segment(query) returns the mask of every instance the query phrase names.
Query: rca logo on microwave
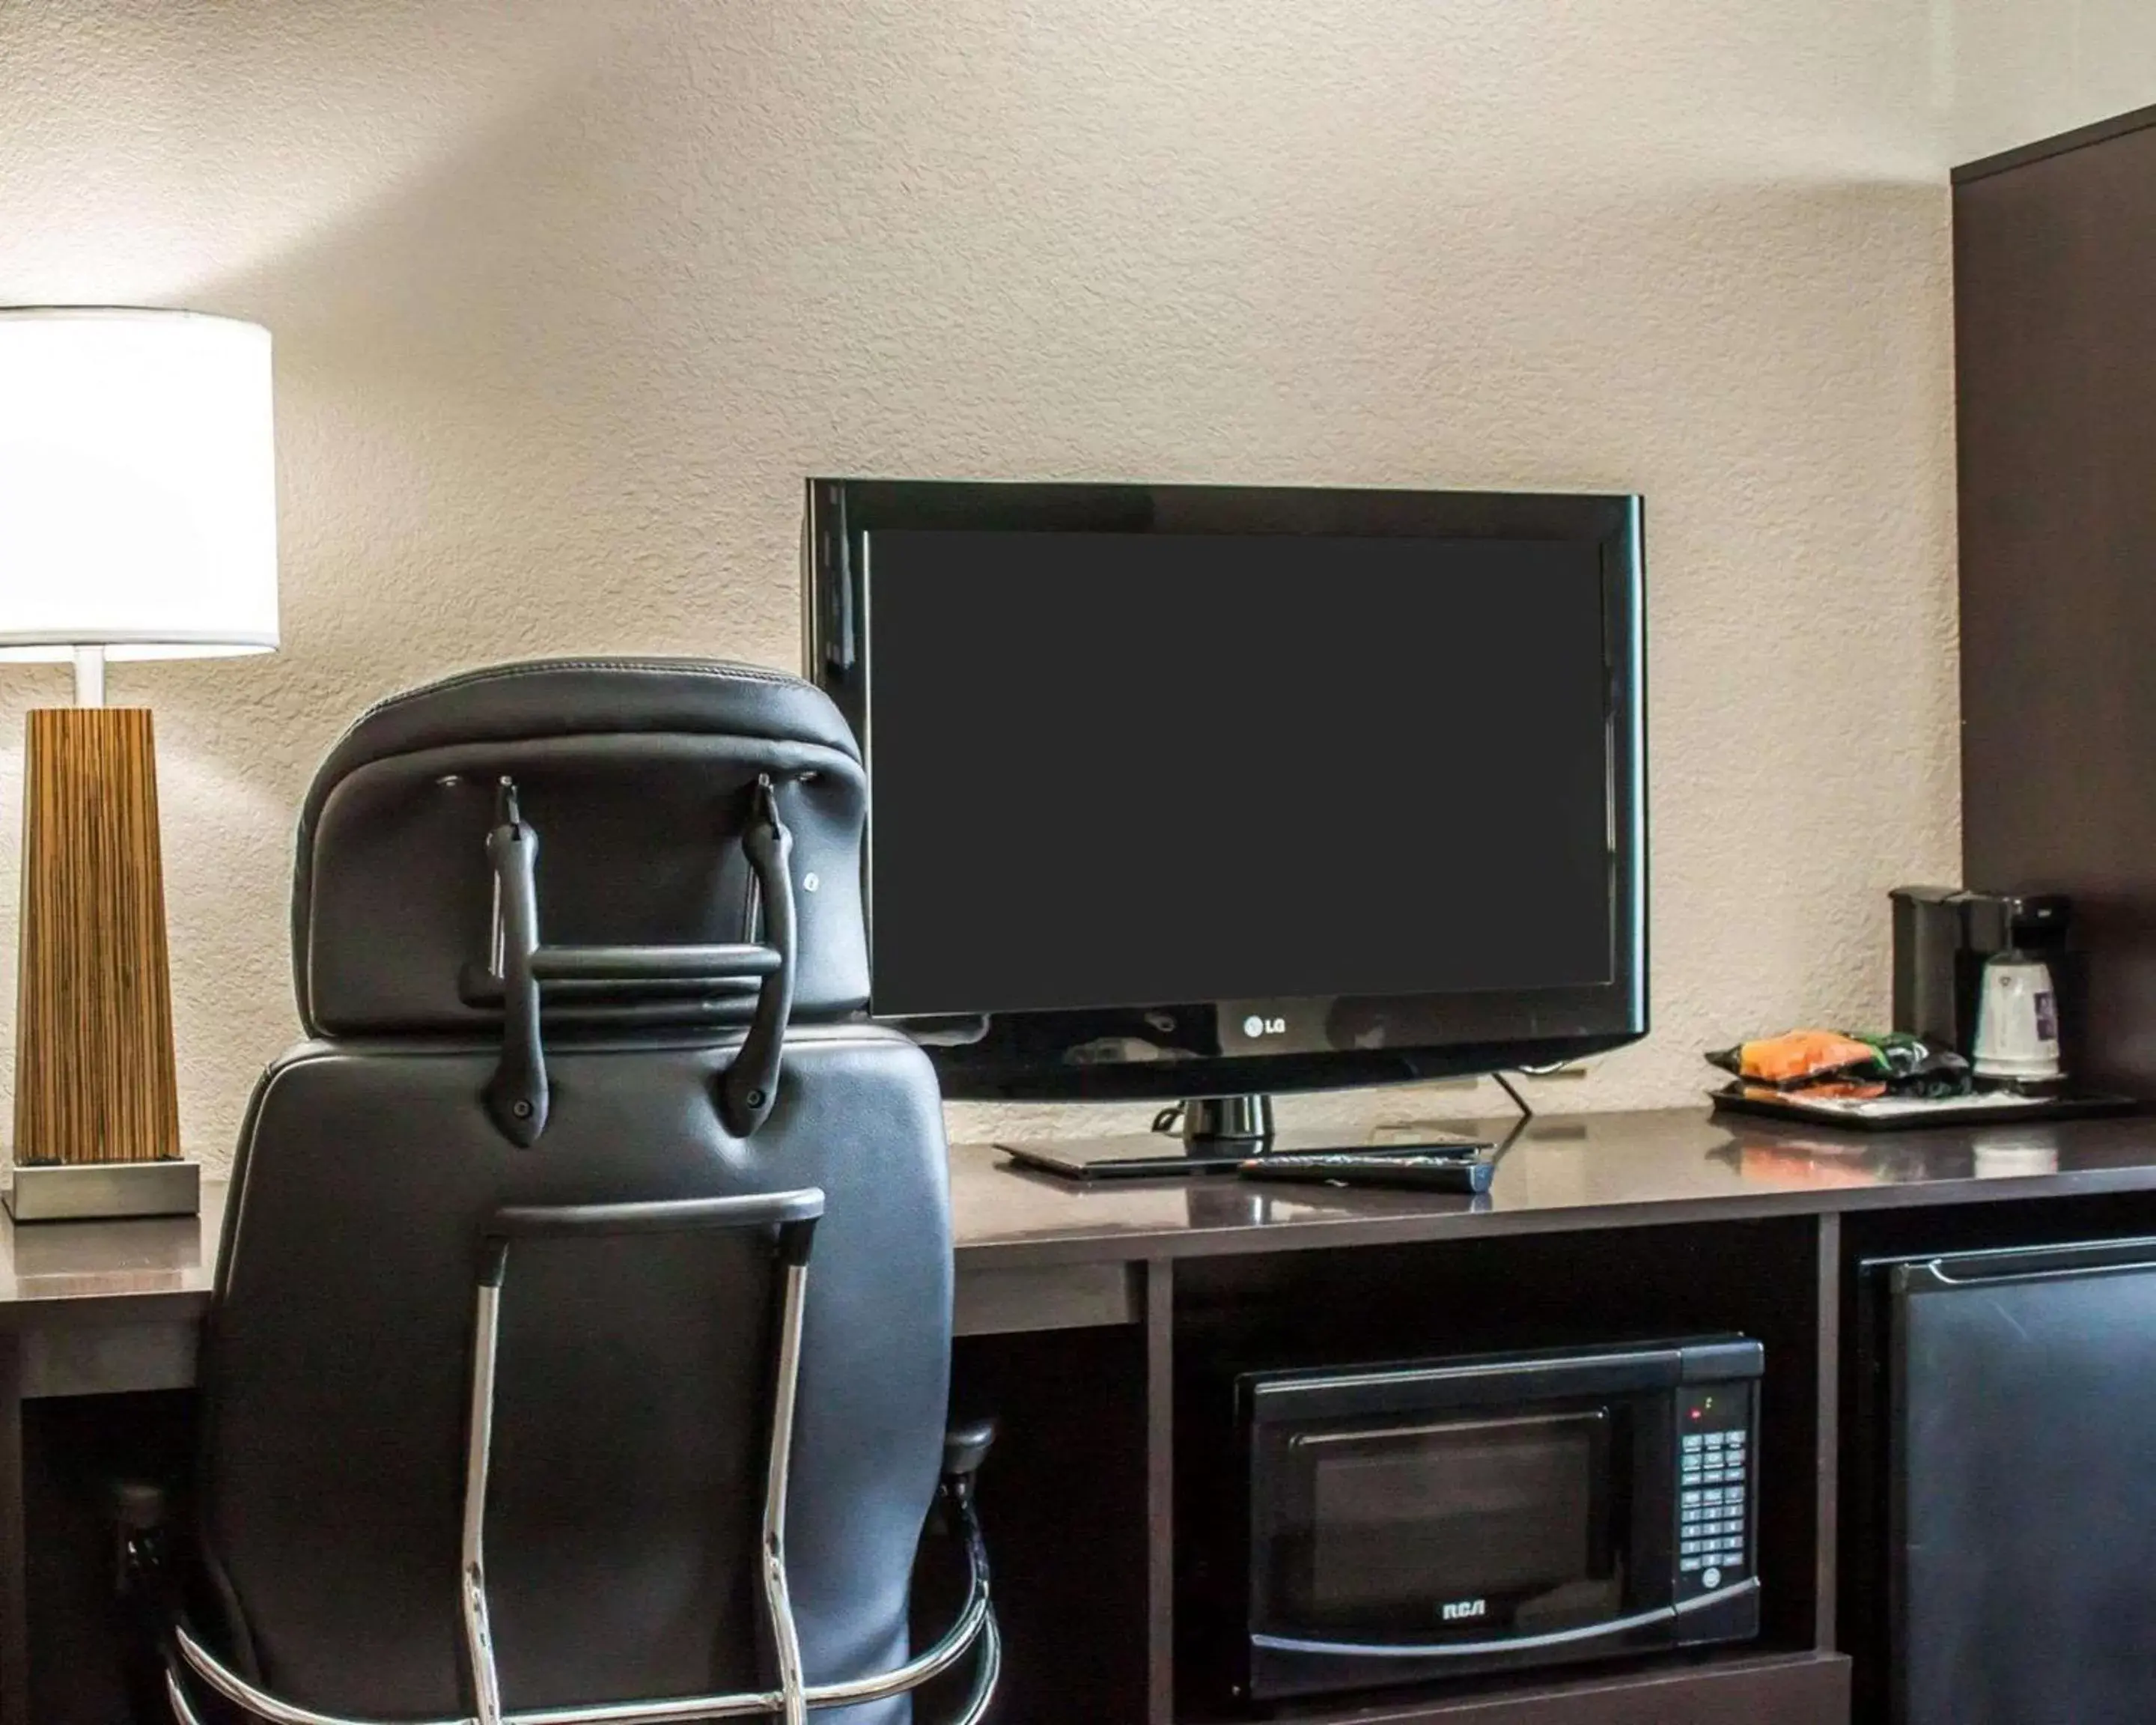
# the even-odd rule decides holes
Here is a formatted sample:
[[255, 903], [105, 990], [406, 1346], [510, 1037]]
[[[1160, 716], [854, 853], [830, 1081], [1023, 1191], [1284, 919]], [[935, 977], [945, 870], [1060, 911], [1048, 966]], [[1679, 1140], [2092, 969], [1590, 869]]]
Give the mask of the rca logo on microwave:
[[1441, 1606], [1442, 1620], [1447, 1622], [1469, 1620], [1482, 1617], [1486, 1613], [1486, 1599], [1476, 1598], [1446, 1603]]

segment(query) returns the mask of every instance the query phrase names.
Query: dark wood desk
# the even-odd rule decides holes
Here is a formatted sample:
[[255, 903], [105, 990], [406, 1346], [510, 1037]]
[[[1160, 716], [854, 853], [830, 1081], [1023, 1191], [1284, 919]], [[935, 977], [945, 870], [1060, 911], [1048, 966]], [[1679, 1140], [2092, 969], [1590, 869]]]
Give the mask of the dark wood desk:
[[[2156, 1120], [2139, 1117], [1862, 1134], [1802, 1129], [1758, 1119], [1712, 1116], [1704, 1108], [1538, 1118], [1527, 1123], [1503, 1156], [1486, 1200], [1424, 1193], [1260, 1186], [1220, 1178], [1082, 1186], [1009, 1168], [986, 1147], [963, 1146], [952, 1153], [952, 1199], [961, 1271], [1143, 1260], [1543, 1231], [2156, 1189]], [[1502, 1140], [1515, 1122], [1485, 1119], [1462, 1125]]]
[[[1933, 1130], [1860, 1137], [1674, 1110], [1544, 1118], [1528, 1122], [1505, 1155], [1486, 1200], [1421, 1193], [1261, 1186], [1219, 1178], [1077, 1185], [1010, 1168], [986, 1145], [953, 1148], [952, 1192], [962, 1334], [1099, 1322], [1111, 1310], [1083, 1291], [1108, 1281], [1065, 1273], [1233, 1253], [1267, 1252], [1692, 1221], [2156, 1190], [2156, 1120], [2137, 1118]], [[0, 1334], [15, 1339], [23, 1397], [182, 1386], [192, 1382], [192, 1330], [208, 1303], [226, 1188], [210, 1181], [198, 1221], [151, 1220], [0, 1228]], [[1470, 1122], [1502, 1137], [1511, 1122]], [[1120, 1296], [1113, 1308], [1133, 1321], [1139, 1308]]]
[[[1173, 1425], [1179, 1279], [1188, 1301], [1202, 1301], [1264, 1265], [1306, 1267], [1427, 1262], [1413, 1254], [1457, 1243], [1461, 1260], [1539, 1235], [1603, 1236], [1651, 1227], [1717, 1230], [1714, 1240], [1767, 1243], [1770, 1256], [1717, 1271], [1735, 1287], [1746, 1275], [1789, 1281], [1815, 1360], [1804, 1420], [1817, 1488], [1806, 1493], [1812, 1523], [1789, 1536], [1813, 1567], [1805, 1633], [1750, 1658], [1725, 1656], [1681, 1681], [1666, 1670], [1609, 1681], [1603, 1711], [1578, 1712], [1579, 1684], [1356, 1715], [1375, 1721], [1691, 1720], [1745, 1711], [1760, 1725], [1845, 1717], [1846, 1663], [1835, 1651], [1834, 1543], [1844, 1229], [1866, 1215], [2111, 1199], [2156, 1202], [2156, 1121], [2130, 1119], [1846, 1136], [1683, 1111], [1537, 1119], [1511, 1143], [1488, 1198], [1249, 1184], [1219, 1177], [1082, 1188], [1009, 1168], [984, 1146], [953, 1151], [952, 1186], [961, 1368], [993, 1375], [1068, 1332], [1066, 1349], [1091, 1345], [1131, 1367], [1134, 1487], [1142, 1493], [1143, 1666], [1130, 1724], [1171, 1725], [1175, 1717], [1173, 1674]], [[0, 1230], [0, 1725], [28, 1720], [23, 1435], [25, 1403], [47, 1398], [183, 1388], [193, 1382], [196, 1333], [208, 1301], [225, 1189], [211, 1183], [199, 1221], [141, 1221]]]

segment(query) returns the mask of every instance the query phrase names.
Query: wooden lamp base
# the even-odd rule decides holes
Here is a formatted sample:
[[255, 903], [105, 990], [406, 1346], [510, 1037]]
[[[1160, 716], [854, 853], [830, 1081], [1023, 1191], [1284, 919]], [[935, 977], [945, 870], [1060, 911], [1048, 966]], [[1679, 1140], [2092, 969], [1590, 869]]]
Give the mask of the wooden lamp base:
[[198, 1168], [180, 1161], [179, 1127], [151, 713], [142, 708], [34, 709], [28, 716], [14, 1110], [15, 1186], [8, 1207], [19, 1221], [52, 1215], [191, 1214], [198, 1206]]

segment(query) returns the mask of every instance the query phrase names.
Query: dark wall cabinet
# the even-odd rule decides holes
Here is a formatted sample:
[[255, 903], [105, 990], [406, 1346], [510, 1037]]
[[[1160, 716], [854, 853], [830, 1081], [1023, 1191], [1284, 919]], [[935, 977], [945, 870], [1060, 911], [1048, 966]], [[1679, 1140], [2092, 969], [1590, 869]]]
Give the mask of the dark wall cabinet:
[[2088, 959], [2081, 1047], [2070, 1052], [2083, 1080], [2156, 1097], [2156, 108], [1959, 170], [1953, 190], [1958, 403], [1964, 874], [1975, 888], [2063, 890], [2075, 896]]

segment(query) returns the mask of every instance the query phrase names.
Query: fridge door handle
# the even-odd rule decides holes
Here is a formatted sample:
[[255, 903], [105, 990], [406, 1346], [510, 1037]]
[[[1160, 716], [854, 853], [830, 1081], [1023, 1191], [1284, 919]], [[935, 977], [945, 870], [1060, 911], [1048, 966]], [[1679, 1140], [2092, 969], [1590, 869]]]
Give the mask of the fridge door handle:
[[1913, 1294], [1979, 1286], [1997, 1286], [2071, 1278], [2156, 1271], [2156, 1240], [2143, 1240], [2015, 1250], [1994, 1253], [1956, 1254], [1896, 1266], [1892, 1281], [1897, 1293]]

